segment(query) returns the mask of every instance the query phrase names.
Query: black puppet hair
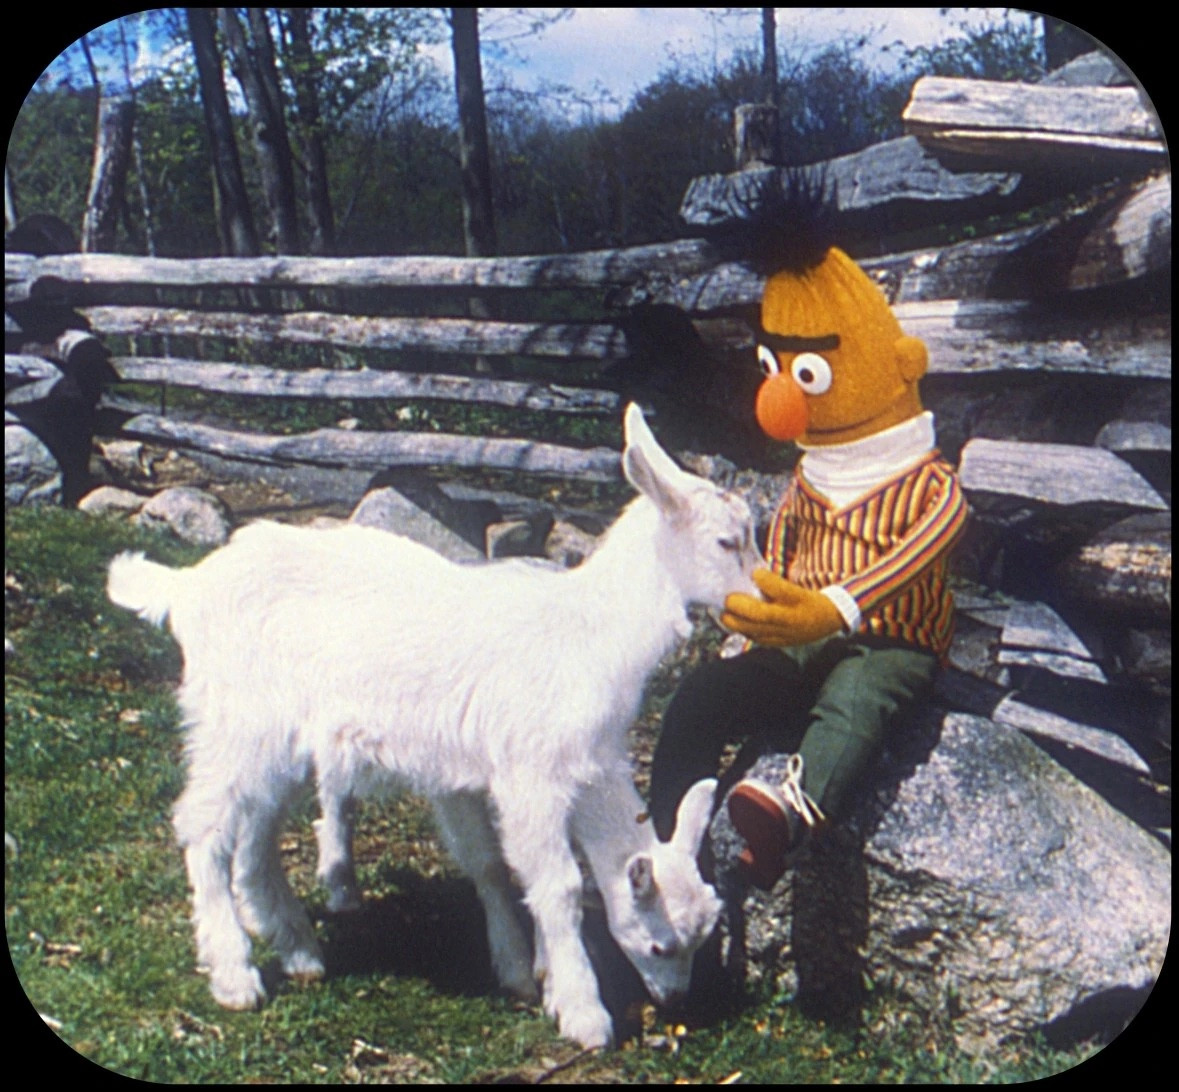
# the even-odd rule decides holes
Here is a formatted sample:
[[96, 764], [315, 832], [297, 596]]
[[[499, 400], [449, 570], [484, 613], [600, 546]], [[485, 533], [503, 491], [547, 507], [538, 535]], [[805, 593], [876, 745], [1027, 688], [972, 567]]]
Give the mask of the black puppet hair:
[[709, 234], [712, 240], [736, 259], [748, 264], [759, 273], [768, 276], [778, 272], [802, 273], [819, 265], [830, 248], [836, 244], [836, 189], [823, 167], [793, 167], [759, 172], [760, 177], [734, 201], [738, 214]]

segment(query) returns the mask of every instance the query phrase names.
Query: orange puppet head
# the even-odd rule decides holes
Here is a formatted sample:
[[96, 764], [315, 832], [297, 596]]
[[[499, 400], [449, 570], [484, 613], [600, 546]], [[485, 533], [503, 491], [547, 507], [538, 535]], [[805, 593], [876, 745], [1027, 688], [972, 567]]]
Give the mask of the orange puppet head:
[[795, 194], [788, 191], [769, 201], [776, 224], [770, 230], [787, 235], [785, 247], [761, 254], [760, 262], [774, 266], [763, 291], [757, 358], [766, 376], [756, 398], [756, 417], [764, 433], [777, 440], [797, 440], [808, 446], [826, 446], [862, 439], [922, 413], [917, 383], [927, 370], [927, 351], [921, 340], [904, 335], [883, 294], [858, 265], [842, 251], [823, 242], [815, 205], [822, 191], [794, 181]]

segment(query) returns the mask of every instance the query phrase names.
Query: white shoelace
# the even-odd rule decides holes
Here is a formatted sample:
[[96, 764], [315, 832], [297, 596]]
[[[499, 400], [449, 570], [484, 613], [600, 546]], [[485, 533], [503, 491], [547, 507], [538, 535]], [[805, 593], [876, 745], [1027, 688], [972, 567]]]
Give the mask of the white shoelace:
[[808, 827], [813, 827], [817, 822], [825, 819], [825, 815], [815, 801], [803, 790], [801, 782], [803, 770], [803, 760], [800, 754], [794, 753], [788, 757], [785, 775], [780, 787], [783, 796], [789, 805], [799, 813]]

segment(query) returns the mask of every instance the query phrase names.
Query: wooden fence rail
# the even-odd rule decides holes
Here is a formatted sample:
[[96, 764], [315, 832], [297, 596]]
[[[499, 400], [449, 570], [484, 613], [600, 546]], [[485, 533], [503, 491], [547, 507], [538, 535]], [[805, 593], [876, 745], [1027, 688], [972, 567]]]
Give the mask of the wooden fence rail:
[[5, 281], [26, 284], [25, 297], [47, 301], [72, 301], [81, 287], [107, 288], [132, 285], [196, 289], [226, 287], [283, 287], [441, 289], [519, 289], [592, 288], [629, 283], [652, 269], [666, 269], [680, 275], [703, 270], [715, 263], [715, 254], [703, 240], [684, 240], [630, 248], [540, 256], [477, 258], [422, 256], [326, 258], [300, 257], [166, 259], [107, 254], [73, 254], [34, 258], [23, 255], [8, 255]]
[[321, 369], [298, 370], [269, 368], [261, 365], [208, 363], [175, 358], [115, 356], [110, 363], [124, 382], [154, 383], [224, 394], [296, 398], [340, 399], [435, 400], [479, 403], [531, 410], [547, 410], [579, 414], [621, 412], [621, 399], [611, 391], [466, 376], [383, 371], [366, 368], [344, 371]]

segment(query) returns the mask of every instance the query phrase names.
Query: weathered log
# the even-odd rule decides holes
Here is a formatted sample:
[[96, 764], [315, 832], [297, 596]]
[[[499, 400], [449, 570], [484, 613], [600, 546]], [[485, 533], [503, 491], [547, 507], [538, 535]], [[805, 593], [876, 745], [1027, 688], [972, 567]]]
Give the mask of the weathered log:
[[[1072, 268], [1069, 258], [1076, 243], [1062, 249], [1056, 242], [1056, 231], [1084, 214], [1079, 210], [1048, 222], [949, 246], [860, 259], [859, 263], [883, 291], [891, 304], [991, 297], [1032, 297], [1069, 288]], [[766, 278], [740, 262], [726, 262], [698, 275], [672, 280], [657, 278], [632, 290], [628, 300], [673, 305], [696, 315], [759, 305]], [[1127, 276], [1124, 267], [1112, 263], [1104, 269], [1105, 283], [1115, 283]], [[1100, 274], [1094, 269], [1090, 275], [1095, 281]]]
[[1170, 379], [1170, 314], [1141, 318], [1078, 314], [1027, 301], [943, 300], [895, 305], [894, 312], [906, 333], [924, 340], [930, 352], [930, 374], [1036, 370], [1045, 372], [1084, 373]]
[[232, 312], [198, 312], [164, 308], [100, 306], [80, 309], [95, 331], [107, 335], [146, 336], [158, 335], [221, 338], [265, 343], [316, 344], [381, 350], [492, 355], [514, 355], [601, 360], [621, 359], [629, 353], [624, 333], [616, 326], [607, 324], [550, 324], [490, 322], [453, 318], [391, 318], [357, 317], [318, 312], [263, 315]]
[[1128, 197], [1102, 216], [1081, 242], [1073, 258], [1068, 286], [1075, 289], [1096, 287], [1169, 267], [1171, 259], [1171, 174], [1167, 173], [1138, 184]]
[[1170, 499], [1172, 474], [1171, 437], [1171, 425], [1150, 421], [1117, 419], [1106, 423], [1096, 437], [1095, 444], [1116, 453], [1147, 479], [1165, 498]]
[[34, 255], [25, 253], [9, 253], [5, 252], [4, 273], [6, 286], [17, 283], [28, 282], [31, 278], [31, 272], [35, 267], [37, 260]]
[[1005, 647], [1056, 652], [1089, 660], [1094, 659], [1090, 649], [1056, 611], [1043, 602], [1027, 602], [1016, 600], [1008, 607], [1003, 623], [1001, 642]]
[[[24, 408], [45, 403], [51, 396], [58, 385], [64, 378], [64, 373], [55, 368], [39, 378], [23, 378], [13, 384], [10, 390], [6, 385], [5, 406], [12, 408], [14, 412], [24, 413]], [[9, 378], [6, 372], [6, 383]]]
[[1154, 422], [1116, 419], [1104, 425], [1095, 440], [1096, 445], [1117, 453], [1134, 452], [1159, 452], [1170, 453], [1172, 449], [1172, 431], [1169, 426]]
[[999, 685], [988, 679], [986, 672], [968, 672], [952, 665], [939, 674], [935, 683], [934, 698], [936, 705], [953, 711], [987, 718], [998, 724], [1016, 728], [1039, 741], [1051, 741], [1105, 763], [1112, 763], [1141, 776], [1153, 776], [1149, 763], [1123, 736], [1115, 732], [1024, 700], [1007, 685]]
[[1039, 81], [1041, 85], [1080, 86], [1127, 86], [1133, 83], [1132, 79], [1110, 55], [1100, 50], [1095, 50], [1076, 57], [1056, 69]]
[[1105, 684], [1108, 680], [1087, 646], [1058, 614], [1045, 603], [1016, 602], [1012, 604], [1003, 628], [997, 660], [1000, 664], [1037, 667], [1065, 677], [1078, 678]]
[[1167, 152], [1156, 118], [1144, 105], [1134, 87], [1071, 87], [926, 76], [916, 82], [902, 116], [906, 132], [918, 136], [922, 143], [940, 153], [947, 152], [1014, 165], [1048, 158], [1059, 171], [1062, 157], [1073, 151], [1087, 157], [1108, 156], [1113, 167], [1122, 155], [1162, 163]]
[[19, 256], [13, 271], [31, 282], [34, 298], [70, 299], [74, 288], [114, 285], [140, 285], [203, 288], [244, 286], [269, 287], [488, 289], [509, 288], [596, 288], [613, 284], [625, 284], [652, 269], [683, 275], [709, 267], [716, 260], [712, 247], [702, 240], [683, 240], [629, 248], [537, 256], [474, 258], [442, 256], [407, 256], [335, 258], [296, 257], [165, 259], [107, 254], [73, 255], [30, 261]]
[[931, 76], [917, 79], [901, 118], [909, 130], [916, 132], [972, 126], [980, 130], [1013, 130], [1106, 138], [1116, 140], [1162, 142], [1157, 119], [1143, 106], [1138, 91], [1132, 87], [1109, 88], [1076, 87]]
[[1123, 738], [1112, 732], [1081, 723], [1053, 712], [1023, 702], [1012, 696], [1007, 696], [999, 702], [990, 716], [996, 723], [1014, 727], [1031, 736], [1055, 741], [1147, 776], [1151, 775], [1150, 765]]
[[[1068, 290], [1101, 287], [1170, 268], [1170, 177], [1169, 173], [1122, 189], [1118, 195], [1097, 194], [1056, 216], [1027, 227], [938, 248], [927, 248], [859, 260], [861, 265], [880, 286], [891, 303], [978, 298], [1002, 299], [1033, 298]], [[673, 304], [696, 315], [759, 304], [765, 279], [740, 262], [722, 262], [700, 274], [670, 278], [656, 275], [630, 289], [628, 301]], [[715, 216], [726, 216], [718, 195]], [[696, 179], [692, 185], [704, 188], [709, 179]]]
[[620, 470], [619, 453], [608, 448], [576, 449], [516, 439], [478, 438], [439, 433], [381, 432], [324, 429], [288, 436], [245, 433], [179, 421], [143, 413], [125, 422], [122, 432], [128, 437], [169, 443], [230, 457], [279, 464], [307, 463], [312, 465], [377, 470], [395, 466], [443, 466], [507, 470], [543, 475], [573, 477], [599, 481], [618, 481]]
[[5, 354], [5, 392], [27, 384], [49, 380], [55, 381], [63, 376], [61, 370], [54, 364], [38, 355], [28, 354]]
[[[952, 172], [945, 169], [913, 136], [882, 143], [823, 163], [830, 201], [840, 217], [906, 205], [912, 218], [927, 222], [933, 209], [952, 209], [954, 217], [965, 219], [1007, 205], [1020, 184], [1020, 175], [1007, 172]], [[678, 213], [689, 228], [714, 229], [746, 220], [758, 206], [764, 186], [782, 169], [764, 168], [729, 173], [700, 176], [691, 180]]]
[[115, 357], [111, 361], [123, 382], [158, 383], [219, 393], [293, 398], [404, 399], [429, 399], [484, 403], [518, 408], [576, 413], [613, 413], [620, 408], [620, 396], [610, 391], [452, 375], [395, 372], [370, 369], [339, 371], [316, 369], [297, 371], [246, 364], [213, 363], [157, 357]]
[[1155, 623], [1169, 623], [1171, 612], [1171, 527], [1170, 514], [1137, 514], [1099, 532], [1062, 563], [1059, 573], [1063, 586], [1076, 598], [1102, 610]]
[[1116, 196], [1096, 195], [1059, 215], [1028, 227], [941, 248], [866, 260], [863, 266], [883, 285], [891, 303], [978, 297], [1005, 299], [1045, 297], [1062, 291], [1103, 287], [1170, 268], [1171, 185], [1169, 173], [1131, 187], [1122, 187]]
[[1104, 449], [1061, 444], [1027, 443], [976, 438], [968, 442], [962, 452], [959, 475], [962, 486], [979, 504], [985, 495], [1017, 503], [1032, 501], [1038, 505], [1059, 506], [1099, 505], [1165, 511], [1167, 504], [1148, 483], [1121, 459]]

